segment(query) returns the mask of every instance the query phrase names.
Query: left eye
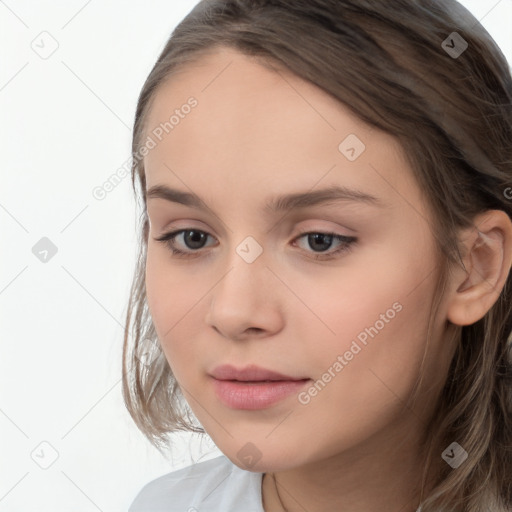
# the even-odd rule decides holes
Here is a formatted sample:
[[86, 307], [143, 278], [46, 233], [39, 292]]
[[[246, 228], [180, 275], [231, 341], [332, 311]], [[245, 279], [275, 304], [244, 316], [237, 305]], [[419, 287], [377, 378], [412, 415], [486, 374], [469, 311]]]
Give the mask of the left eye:
[[[296, 240], [307, 237], [307, 242], [310, 247], [317, 248], [321, 251], [323, 249], [329, 249], [334, 240], [340, 242], [338, 248], [326, 254], [327, 257], [347, 251], [351, 248], [351, 244], [357, 240], [355, 237], [344, 236], [335, 233], [313, 232], [308, 232], [306, 233], [302, 233]], [[318, 254], [315, 258], [322, 257], [322, 254]]]
[[[203, 231], [194, 229], [183, 229], [165, 234], [161, 237], [154, 240], [164, 243], [170, 248], [173, 254], [180, 257], [195, 257], [199, 256], [198, 251], [204, 247], [204, 243], [209, 234]], [[334, 240], [339, 242], [340, 246], [336, 249], [326, 254], [321, 253], [313, 256], [313, 258], [318, 259], [327, 257], [328, 258], [336, 254], [350, 250], [353, 243], [357, 241], [356, 237], [340, 235], [335, 233], [315, 232], [305, 232], [296, 237], [294, 241], [307, 237], [307, 242], [311, 247], [315, 247], [321, 251], [329, 249]], [[181, 250], [176, 247], [176, 240], [179, 236], [183, 236], [184, 243], [186, 250]]]

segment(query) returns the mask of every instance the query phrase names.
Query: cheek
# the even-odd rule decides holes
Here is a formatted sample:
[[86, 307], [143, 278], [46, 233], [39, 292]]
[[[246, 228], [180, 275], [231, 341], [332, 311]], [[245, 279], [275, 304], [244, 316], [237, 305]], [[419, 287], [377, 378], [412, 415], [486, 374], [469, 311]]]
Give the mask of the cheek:
[[[302, 308], [296, 318], [301, 340], [309, 354], [311, 366], [319, 377], [333, 367], [340, 356], [344, 356], [343, 369], [337, 364], [338, 374], [344, 373], [346, 379], [361, 381], [362, 387], [371, 390], [371, 384], [382, 387], [370, 372], [371, 368], [394, 388], [405, 390], [415, 382], [425, 346], [431, 298], [434, 291], [433, 279], [426, 279], [433, 266], [426, 247], [412, 248], [410, 244], [398, 245], [390, 244], [371, 253], [379, 254], [379, 258], [353, 257], [347, 267], [318, 278], [302, 274], [294, 276], [297, 296], [304, 297], [310, 311]], [[345, 388], [346, 384], [338, 383]]]
[[146, 293], [149, 307], [157, 332], [163, 334], [173, 327], [200, 298], [204, 293], [204, 287], [187, 272], [186, 268], [178, 264], [170, 263], [170, 252], [150, 242], [148, 246], [146, 266]]
[[[332, 443], [345, 447], [358, 442], [402, 416], [401, 409], [414, 388], [424, 352], [431, 290], [424, 284], [411, 291], [418, 283], [418, 269], [402, 267], [405, 270], [392, 272], [383, 267], [371, 272], [353, 273], [337, 281], [337, 285], [325, 283], [322, 287], [309, 287], [308, 303], [324, 323], [311, 316], [307, 322], [304, 313], [301, 320], [297, 315], [298, 328], [306, 357], [300, 358], [307, 363], [313, 383], [299, 398], [294, 418], [313, 438], [320, 428], [329, 442], [317, 439], [315, 449], [326, 449], [326, 457], [332, 450]], [[326, 325], [335, 333], [330, 332]]]
[[160, 339], [162, 339], [162, 334], [167, 326], [163, 324], [167, 317], [168, 313], [172, 313], [172, 308], [169, 312], [169, 307], [172, 295], [172, 289], [168, 286], [172, 279], [167, 268], [160, 254], [160, 250], [150, 242], [148, 246], [146, 264], [146, 273], [145, 278], [146, 294], [148, 305], [155, 328]]
[[159, 247], [154, 247], [149, 243], [146, 264], [146, 293], [148, 306], [155, 329], [165, 355], [173, 371], [178, 379], [182, 368], [188, 368], [193, 369], [197, 363], [197, 358], [194, 353], [194, 340], [198, 335], [201, 323], [197, 320], [204, 310], [204, 303], [208, 298], [208, 291], [212, 288], [214, 281], [210, 284], [207, 278], [195, 279], [193, 274], [184, 266], [169, 263], [169, 255]]

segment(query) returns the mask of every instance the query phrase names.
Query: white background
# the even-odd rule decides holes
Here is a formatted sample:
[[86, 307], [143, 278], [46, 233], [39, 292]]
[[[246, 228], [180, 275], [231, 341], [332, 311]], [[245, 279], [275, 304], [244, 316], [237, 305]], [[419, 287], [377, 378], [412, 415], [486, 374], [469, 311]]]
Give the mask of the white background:
[[[160, 0], [137, 2], [86, 0], [39, 2], [0, 0], [0, 130], [1, 152], [0, 225], [2, 240], [0, 275], [1, 340], [0, 383], [0, 512], [126, 511], [139, 489], [151, 479], [188, 464], [203, 454], [206, 459], [221, 453], [207, 441], [199, 448], [196, 435], [189, 450], [190, 435], [179, 435], [175, 451], [166, 459], [139, 433], [125, 409], [121, 394], [121, 352], [124, 320], [136, 249], [136, 210], [129, 176], [101, 202], [93, 197], [92, 190], [106, 181], [130, 156], [131, 131], [137, 98], [144, 81], [174, 27], [196, 3], [192, 0]], [[466, 0], [462, 2], [483, 23], [512, 63], [512, 0]], [[42, 237], [50, 238], [58, 252], [44, 264], [31, 251]], [[44, 34], [46, 48], [59, 44], [56, 52], [44, 60], [32, 48], [45, 30], [57, 43]], [[59, 457], [46, 470], [39, 466], [51, 463], [54, 449]]]

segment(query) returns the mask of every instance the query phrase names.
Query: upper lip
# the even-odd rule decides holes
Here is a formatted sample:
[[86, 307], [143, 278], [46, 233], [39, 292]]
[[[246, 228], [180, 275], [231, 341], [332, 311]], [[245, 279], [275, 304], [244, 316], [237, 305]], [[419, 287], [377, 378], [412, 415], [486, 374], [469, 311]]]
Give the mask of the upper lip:
[[268, 380], [273, 381], [286, 381], [305, 380], [305, 377], [294, 377], [285, 375], [277, 372], [253, 365], [246, 366], [246, 368], [238, 369], [231, 365], [220, 365], [213, 370], [210, 375], [219, 380], [255, 381], [264, 381]]

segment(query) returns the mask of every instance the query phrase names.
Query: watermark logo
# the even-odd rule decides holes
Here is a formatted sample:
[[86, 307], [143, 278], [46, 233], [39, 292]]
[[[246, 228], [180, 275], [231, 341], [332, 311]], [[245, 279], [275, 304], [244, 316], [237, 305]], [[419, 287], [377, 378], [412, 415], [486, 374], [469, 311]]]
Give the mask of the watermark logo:
[[250, 264], [256, 260], [262, 253], [263, 249], [259, 243], [252, 237], [248, 236], [237, 246], [236, 251], [240, 256], [245, 261]]
[[262, 452], [251, 442], [247, 442], [237, 453], [237, 458], [242, 462], [243, 466], [249, 469], [253, 467], [262, 457]]
[[47, 31], [44, 31], [39, 34], [34, 39], [31, 43], [31, 48], [41, 59], [46, 60], [58, 49], [59, 45], [58, 41]]
[[450, 465], [454, 469], [458, 468], [468, 457], [468, 453], [457, 442], [453, 442], [446, 448], [442, 454], [442, 459]]
[[341, 142], [338, 148], [341, 153], [350, 161], [353, 162], [365, 151], [366, 147], [364, 143], [354, 134], [350, 134]]
[[145, 338], [139, 344], [137, 348], [136, 355], [140, 362], [145, 366], [150, 366], [157, 358], [159, 354], [158, 347], [159, 346], [156, 340]]
[[57, 247], [48, 237], [42, 237], [32, 248], [32, 253], [43, 263], [49, 262], [58, 251]]
[[468, 43], [461, 35], [456, 32], [452, 32], [441, 44], [442, 48], [454, 59], [456, 59], [466, 51], [468, 47]]
[[34, 462], [40, 467], [45, 470], [47, 469], [58, 459], [59, 455], [58, 451], [47, 441], [43, 441], [32, 451], [30, 455]]

